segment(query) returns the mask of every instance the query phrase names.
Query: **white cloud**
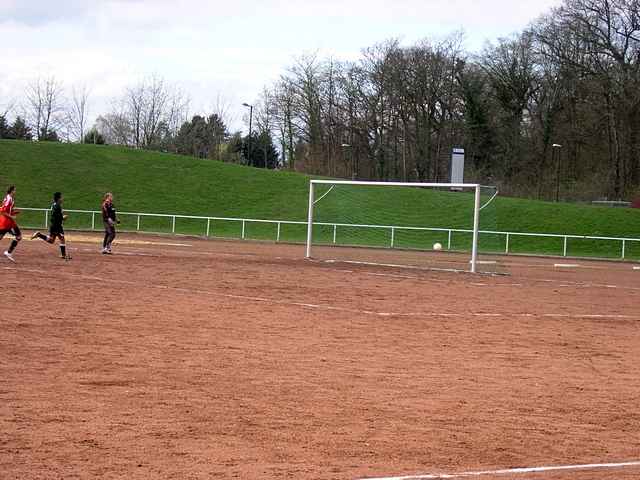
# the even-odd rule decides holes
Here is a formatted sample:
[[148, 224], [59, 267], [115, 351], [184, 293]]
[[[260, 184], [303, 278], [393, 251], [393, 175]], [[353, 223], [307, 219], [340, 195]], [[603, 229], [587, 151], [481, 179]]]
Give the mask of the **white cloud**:
[[[41, 74], [53, 74], [67, 85], [87, 83], [93, 88], [93, 113], [106, 110], [110, 100], [130, 84], [149, 74], [158, 74], [190, 91], [196, 109], [210, 108], [219, 92], [238, 103], [255, 99], [262, 87], [276, 78], [297, 54], [318, 50], [323, 54], [346, 59], [355, 58], [362, 48], [391, 37], [401, 38], [406, 44], [429, 36], [441, 36], [455, 30], [465, 30], [468, 47], [478, 49], [485, 40], [511, 34], [560, 1], [476, 0], [275, 0], [225, 2], [189, 0], [95, 0], [91, 2], [72, 0], [53, 4], [48, 0], [0, 0], [0, 37], [5, 39], [0, 60], [0, 106], [7, 97], [20, 98], [27, 81]], [[237, 119], [242, 110], [238, 106]]]

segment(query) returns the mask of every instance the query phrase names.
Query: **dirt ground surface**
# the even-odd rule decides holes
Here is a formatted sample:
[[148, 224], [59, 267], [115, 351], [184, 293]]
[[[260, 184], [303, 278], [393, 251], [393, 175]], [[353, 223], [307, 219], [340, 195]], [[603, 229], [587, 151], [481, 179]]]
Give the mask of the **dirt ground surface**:
[[[113, 257], [98, 254], [98, 237], [75, 234], [70, 238], [72, 261], [57, 259], [57, 250], [39, 241], [22, 241], [16, 254], [17, 264], [0, 263], [3, 314], [0, 320], [0, 479], [352, 479], [427, 474], [435, 475], [523, 467], [640, 461], [640, 272], [631, 264], [514, 257], [497, 259], [508, 275], [490, 276], [353, 263], [304, 260], [302, 246], [198, 240], [184, 237], [120, 236]], [[487, 474], [473, 478], [531, 480], [640, 479], [640, 467], [518, 474]], [[317, 257], [413, 265], [434, 254], [317, 248]], [[465, 263], [467, 257], [450, 255], [447, 261]]]

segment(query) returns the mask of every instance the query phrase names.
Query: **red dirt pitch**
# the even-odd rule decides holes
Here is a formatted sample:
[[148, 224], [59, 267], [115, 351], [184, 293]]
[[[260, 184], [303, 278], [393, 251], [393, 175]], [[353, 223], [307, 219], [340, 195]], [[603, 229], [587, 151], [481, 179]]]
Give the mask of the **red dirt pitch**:
[[[574, 261], [579, 267], [557, 268], [553, 259], [505, 258], [508, 276], [488, 276], [303, 260], [302, 246], [209, 241], [145, 236], [121, 236], [114, 257], [98, 255], [97, 237], [77, 236], [71, 240], [73, 261], [63, 262], [51, 246], [23, 240], [14, 264], [1, 263], [2, 313], [0, 320], [0, 479], [214, 479], [350, 479], [404, 475], [456, 473], [507, 468], [640, 461], [640, 273], [629, 264]], [[534, 480], [639, 479], [640, 467], [478, 476], [481, 480], [492, 478]], [[380, 252], [380, 259], [399, 263], [402, 252]]]

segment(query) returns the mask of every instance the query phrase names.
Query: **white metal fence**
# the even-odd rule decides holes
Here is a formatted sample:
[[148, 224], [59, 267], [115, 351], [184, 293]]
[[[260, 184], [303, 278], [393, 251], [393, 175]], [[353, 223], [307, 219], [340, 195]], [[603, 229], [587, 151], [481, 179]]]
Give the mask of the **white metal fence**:
[[[271, 239], [277, 242], [286, 241], [295, 241], [304, 242], [305, 238], [303, 232], [295, 238], [283, 239], [283, 226], [297, 226], [306, 230], [307, 222], [301, 221], [273, 220], [222, 217], [196, 216], [131, 212], [118, 212], [119, 217], [129, 219], [121, 230], [126, 232], [139, 231], [154, 233], [180, 233], [202, 235], [209, 237], [227, 237], [247, 239], [247, 227], [252, 224], [272, 225], [276, 229]], [[630, 257], [640, 258], [640, 238], [630, 238], [603, 236], [584, 236], [580, 235], [512, 232], [480, 230], [480, 236], [493, 236], [501, 238], [499, 242], [504, 246], [498, 251], [493, 249], [490, 253], [513, 253], [512, 244], [514, 239], [527, 237], [542, 239], [559, 239], [559, 251], [549, 251], [548, 247], [541, 251], [520, 249], [517, 253], [544, 253], [568, 257], [570, 241], [585, 241], [606, 242], [612, 246], [605, 249], [606, 255], [588, 255], [596, 257], [628, 259], [630, 245], [636, 247], [638, 254]], [[313, 225], [327, 227], [329, 231], [330, 243], [340, 244], [338, 235], [341, 229], [370, 229], [389, 232], [388, 241], [386, 246], [390, 248], [400, 248], [397, 243], [397, 233], [402, 232], [436, 232], [446, 236], [447, 250], [454, 248], [454, 238], [456, 234], [471, 235], [474, 230], [468, 229], [396, 226], [392, 225], [376, 225], [317, 222]], [[81, 210], [68, 209], [66, 213], [86, 215], [87, 219], [86, 224], [78, 224], [77, 218], [70, 228], [81, 230], [102, 230], [101, 211]], [[24, 224], [25, 228], [47, 228], [49, 220], [49, 210], [40, 208], [21, 208], [22, 211], [42, 214], [42, 223]], [[229, 235], [229, 230], [214, 230], [213, 222], [234, 224], [239, 226], [238, 235]], [[193, 228], [178, 230], [176, 220], [194, 220], [201, 224], [201, 228], [197, 230]], [[166, 228], [158, 229], [146, 227], [142, 221], [154, 219], [164, 222]], [[131, 226], [133, 220], [135, 228]]]

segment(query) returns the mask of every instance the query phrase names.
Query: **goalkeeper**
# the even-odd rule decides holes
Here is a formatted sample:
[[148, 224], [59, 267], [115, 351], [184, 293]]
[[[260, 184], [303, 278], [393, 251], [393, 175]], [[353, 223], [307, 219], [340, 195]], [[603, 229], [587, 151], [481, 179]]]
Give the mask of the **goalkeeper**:
[[108, 255], [112, 254], [112, 243], [116, 236], [116, 225], [120, 223], [116, 215], [116, 211], [113, 202], [113, 196], [110, 192], [105, 194], [102, 204], [102, 208], [101, 208], [105, 232], [103, 243], [102, 254]]

